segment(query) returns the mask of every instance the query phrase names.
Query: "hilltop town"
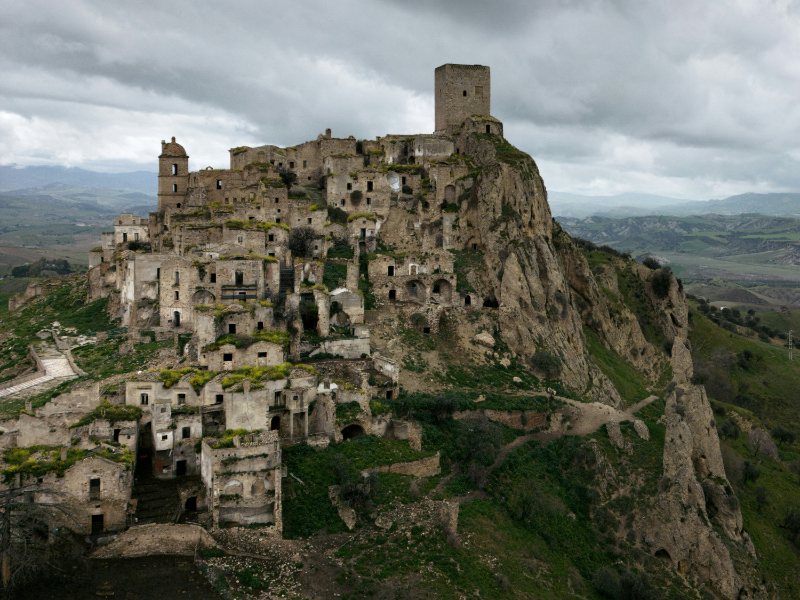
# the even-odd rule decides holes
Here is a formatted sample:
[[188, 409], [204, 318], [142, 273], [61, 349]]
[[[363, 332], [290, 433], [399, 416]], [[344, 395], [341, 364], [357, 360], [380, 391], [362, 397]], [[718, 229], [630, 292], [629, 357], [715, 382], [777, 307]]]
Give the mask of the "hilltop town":
[[[22, 323], [27, 318], [40, 341], [30, 346], [30, 369], [0, 384], [0, 399], [18, 401], [16, 416], [2, 421], [3, 487], [42, 504], [55, 498], [66, 509], [50, 515], [49, 532], [67, 528], [111, 556], [121, 541], [150, 536], [165, 548], [176, 539], [143, 525], [186, 524], [180, 542], [213, 550], [254, 543], [248, 532], [257, 529], [262, 551], [300, 557], [300, 546], [284, 543], [323, 534], [367, 536], [343, 554], [345, 538], [337, 538], [338, 579], [308, 574], [310, 558], [287, 560], [309, 591], [317, 580], [327, 590], [380, 589], [379, 566], [350, 568], [388, 540], [427, 535], [425, 560], [408, 548], [409, 565], [437, 564], [434, 590], [457, 575], [431, 557], [469, 549], [468, 537], [460, 538], [459, 508], [497, 488], [520, 523], [555, 519], [566, 529], [606, 521], [601, 534], [668, 581], [671, 568], [685, 573], [687, 589], [708, 589], [722, 599], [765, 592], [751, 576], [755, 552], [726, 477], [708, 398], [693, 378], [687, 300], [679, 280], [611, 251], [579, 246], [552, 220], [542, 179], [533, 160], [505, 141], [502, 122], [491, 115], [489, 67], [447, 64], [435, 69], [435, 132], [422, 134], [390, 134], [370, 140], [334, 137], [331, 130], [294, 147], [244, 146], [230, 149], [230, 169], [190, 168], [190, 156], [176, 138], [160, 143], [157, 213], [119, 216], [91, 254], [88, 274], [67, 277], [76, 292], [61, 292], [61, 280], [34, 283], [8, 306]], [[516, 452], [540, 452], [538, 442], [557, 440], [569, 477], [580, 477], [581, 505], [541, 504], [548, 491], [523, 484], [534, 476], [510, 472], [502, 460]], [[604, 563], [593, 547], [556, 586], [583, 586]], [[65, 305], [80, 321], [39, 325], [33, 314]], [[589, 356], [600, 352], [635, 375], [636, 391]], [[649, 498], [634, 513], [618, 500], [639, 485]], [[637, 444], [657, 463], [629, 464]], [[490, 580], [503, 590], [509, 578], [489, 565]], [[608, 431], [579, 450], [570, 440]], [[96, 350], [116, 340], [111, 356]], [[625, 482], [626, 468], [639, 474]], [[26, 352], [13, 345], [16, 361]], [[542, 454], [529, 464], [546, 464]]]

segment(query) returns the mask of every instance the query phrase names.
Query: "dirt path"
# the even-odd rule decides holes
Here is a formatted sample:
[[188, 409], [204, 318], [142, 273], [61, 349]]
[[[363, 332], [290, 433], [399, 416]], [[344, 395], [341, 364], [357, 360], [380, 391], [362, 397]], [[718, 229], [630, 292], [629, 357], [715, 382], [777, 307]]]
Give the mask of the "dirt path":
[[[568, 418], [556, 422], [552, 422], [549, 430], [540, 432], [523, 435], [501, 447], [493, 463], [484, 469], [479, 478], [479, 492], [483, 493], [482, 488], [490, 474], [503, 463], [510, 452], [516, 448], [533, 440], [548, 441], [567, 435], [587, 435], [594, 432], [607, 423], [614, 422], [632, 421], [636, 419], [634, 414], [659, 398], [653, 395], [624, 410], [620, 410], [600, 403], [585, 403], [566, 398], [558, 397], [568, 406], [560, 413]], [[454, 470], [451, 474], [441, 480], [431, 493], [442, 492], [447, 483], [460, 472]], [[469, 493], [465, 496], [451, 499], [460, 503], [469, 501], [481, 495], [476, 493]]]

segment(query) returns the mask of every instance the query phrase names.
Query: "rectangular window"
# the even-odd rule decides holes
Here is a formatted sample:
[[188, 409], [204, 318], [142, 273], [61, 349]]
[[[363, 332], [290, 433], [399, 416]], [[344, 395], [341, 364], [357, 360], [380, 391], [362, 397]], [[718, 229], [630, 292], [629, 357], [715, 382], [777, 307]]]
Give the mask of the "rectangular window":
[[265, 358], [267, 357], [267, 353], [265, 352], [258, 352], [258, 358]]
[[275, 203], [279, 203], [279, 198], [276, 197], [275, 199]]
[[101, 480], [98, 478], [92, 478], [89, 483], [90, 483], [89, 487], [90, 491], [90, 500], [96, 500], [100, 498], [100, 490]]
[[257, 330], [263, 330], [263, 322], [259, 321], [258, 323], [257, 321]]
[[388, 266], [388, 276], [394, 276], [394, 266]]
[[371, 198], [367, 197], [366, 199], [366, 203], [367, 205], [371, 205]]
[[177, 164], [173, 164], [172, 167], [172, 175], [174, 176], [178, 174], [178, 166]]
[[178, 271], [175, 271], [175, 276], [174, 283], [175, 285], [179, 285], [180, 283], [180, 276]]
[[187, 439], [191, 437], [191, 428], [189, 427], [183, 427], [182, 430], [182, 439]]
[[368, 181], [367, 184], [367, 191], [373, 191], [373, 183], [372, 181]]
[[402, 178], [402, 185], [405, 185], [406, 183], [406, 178], [404, 175]]
[[221, 394], [217, 394], [215, 399], [215, 403], [218, 404], [222, 404], [224, 399], [224, 396]]
[[289, 166], [290, 168], [294, 168], [295, 164], [293, 161], [290, 161]]
[[307, 166], [307, 162], [305, 159], [303, 162], [303, 168], [306, 168]]
[[175, 194], [178, 190], [178, 188], [177, 184], [173, 184], [172, 186], [172, 190]]
[[312, 218], [311, 217], [307, 218], [308, 225], [309, 224], [313, 223], [312, 222]]
[[216, 283], [216, 275], [215, 273], [211, 273], [210, 276], [210, 282], [212, 283]]
[[177, 291], [175, 291], [175, 300], [178, 301], [179, 299], [179, 292]]
[[235, 334], [236, 332], [236, 324], [231, 323], [228, 327], [229, 334]]
[[352, 185], [351, 183], [347, 183], [347, 190], [352, 190]]
[[475, 95], [479, 97], [482, 97], [483, 93], [483, 86], [475, 86]]
[[274, 234], [269, 234], [268, 236], [268, 240], [269, 242], [273, 242], [274, 240]]
[[163, 434], [161, 437], [161, 441], [167, 441], [168, 437], [168, 434]]
[[143, 405], [148, 405], [149, 403], [149, 395], [146, 393], [141, 393], [140, 398], [140, 403]]
[[223, 361], [226, 362], [231, 362], [233, 357], [232, 353], [226, 353], [224, 354], [223, 355]]
[[179, 405], [185, 405], [186, 401], [186, 394], [180, 392], [177, 396]]
[[222, 189], [222, 180], [217, 180], [216, 185], [216, 189]]
[[139, 241], [139, 235], [138, 233], [134, 233], [134, 241]]
[[279, 224], [281, 223], [281, 219], [280, 218], [276, 218], [276, 223]]

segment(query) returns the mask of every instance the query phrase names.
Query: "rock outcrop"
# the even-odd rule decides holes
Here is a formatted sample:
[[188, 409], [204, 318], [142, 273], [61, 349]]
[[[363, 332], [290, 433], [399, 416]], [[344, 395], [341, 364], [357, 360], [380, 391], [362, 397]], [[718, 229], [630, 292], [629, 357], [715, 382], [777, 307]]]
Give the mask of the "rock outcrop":
[[[742, 518], [738, 502], [726, 478], [712, 412], [703, 387], [691, 384], [692, 370], [690, 353], [680, 339], [676, 339], [672, 351], [673, 384], [666, 398], [665, 422], [666, 426], [661, 490], [652, 509], [638, 525], [654, 555], [668, 562], [682, 574], [704, 580], [714, 592], [725, 598], [733, 599], [737, 597], [742, 586], [742, 580], [735, 570], [726, 542], [743, 542]], [[713, 528], [719, 526], [727, 541]]]

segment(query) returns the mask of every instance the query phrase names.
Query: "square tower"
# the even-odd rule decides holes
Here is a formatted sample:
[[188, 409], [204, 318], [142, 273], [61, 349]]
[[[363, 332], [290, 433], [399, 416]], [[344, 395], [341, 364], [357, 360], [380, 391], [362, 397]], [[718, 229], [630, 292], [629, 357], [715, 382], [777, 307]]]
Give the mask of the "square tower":
[[471, 65], [445, 64], [435, 69], [435, 131], [445, 130], [448, 125], [459, 125], [467, 117], [473, 115], [490, 116], [490, 68], [486, 66]]

